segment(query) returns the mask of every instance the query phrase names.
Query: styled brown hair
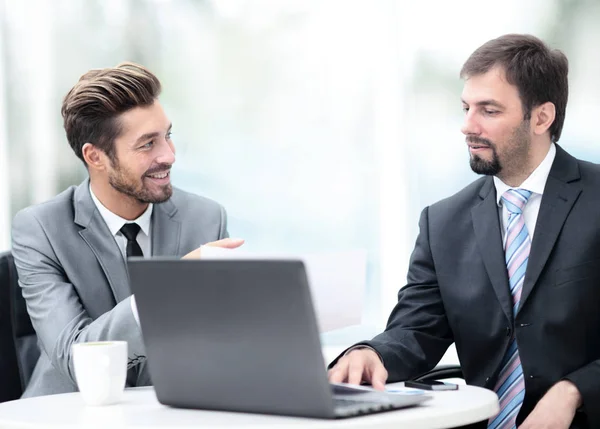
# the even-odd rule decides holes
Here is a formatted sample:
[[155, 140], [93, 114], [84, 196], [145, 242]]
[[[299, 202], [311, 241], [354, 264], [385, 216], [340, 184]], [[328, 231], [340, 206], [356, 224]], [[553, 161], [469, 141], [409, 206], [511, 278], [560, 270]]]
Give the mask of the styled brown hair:
[[532, 35], [508, 34], [489, 41], [484, 44], [474, 51], [464, 64], [460, 73], [460, 78], [467, 78], [485, 73], [498, 65], [504, 69], [507, 81], [518, 89], [524, 113], [524, 120], [529, 120], [533, 108], [548, 101], [555, 105], [556, 113], [555, 119], [549, 129], [552, 141], [557, 142], [560, 137], [564, 122], [568, 97], [568, 61], [564, 53], [556, 49], [551, 49], [540, 39]]
[[152, 105], [161, 92], [161, 84], [157, 77], [143, 66], [129, 62], [118, 64], [115, 68], [93, 69], [84, 74], [64, 98], [61, 110], [68, 142], [75, 153], [85, 164], [82, 152], [83, 145], [88, 142], [96, 146], [108, 155], [111, 161], [115, 161], [114, 141], [121, 133], [122, 127], [119, 121], [119, 115], [135, 107]]

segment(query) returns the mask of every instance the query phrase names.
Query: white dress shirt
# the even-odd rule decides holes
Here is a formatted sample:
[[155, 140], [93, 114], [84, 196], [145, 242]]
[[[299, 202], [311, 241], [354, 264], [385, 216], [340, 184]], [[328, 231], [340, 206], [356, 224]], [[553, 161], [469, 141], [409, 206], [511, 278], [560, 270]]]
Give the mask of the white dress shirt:
[[[140, 247], [145, 258], [151, 256], [151, 217], [153, 209], [153, 204], [149, 204], [146, 210], [136, 219], [132, 221], [127, 220], [113, 213], [102, 204], [95, 195], [90, 185], [90, 193], [93, 201], [109, 229], [119, 248], [125, 261], [126, 259], [126, 254], [127, 238], [119, 230], [127, 223], [137, 223], [140, 227], [140, 231], [137, 236], [136, 240]], [[139, 318], [134, 296], [132, 294], [131, 299], [131, 308], [135, 319], [139, 326]]]
[[556, 148], [553, 142], [545, 158], [539, 165], [521, 185], [517, 187], [511, 187], [503, 182], [496, 176], [493, 177], [495, 187], [501, 225], [502, 239], [504, 238], [508, 224], [509, 212], [503, 204], [501, 198], [504, 192], [510, 189], [523, 189], [533, 192], [523, 210], [524, 220], [531, 240], [533, 240], [534, 233], [543, 193], [556, 153]]

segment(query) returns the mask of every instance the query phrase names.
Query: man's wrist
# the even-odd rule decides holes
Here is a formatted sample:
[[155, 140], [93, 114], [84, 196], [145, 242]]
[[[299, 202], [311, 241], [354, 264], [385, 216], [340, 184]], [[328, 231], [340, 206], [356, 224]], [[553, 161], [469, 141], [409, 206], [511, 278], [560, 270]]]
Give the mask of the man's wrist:
[[557, 384], [557, 388], [559, 385], [562, 393], [563, 391], [566, 399], [567, 399], [568, 403], [572, 405], [575, 410], [579, 409], [583, 404], [583, 399], [581, 393], [577, 387], [572, 381], [568, 380], [562, 380]]
[[345, 352], [343, 356], [347, 356], [350, 353], [356, 350], [359, 350], [364, 349], [373, 351], [379, 358], [383, 364], [383, 359], [377, 350], [376, 351], [373, 347], [366, 345], [357, 345], [350, 348]]

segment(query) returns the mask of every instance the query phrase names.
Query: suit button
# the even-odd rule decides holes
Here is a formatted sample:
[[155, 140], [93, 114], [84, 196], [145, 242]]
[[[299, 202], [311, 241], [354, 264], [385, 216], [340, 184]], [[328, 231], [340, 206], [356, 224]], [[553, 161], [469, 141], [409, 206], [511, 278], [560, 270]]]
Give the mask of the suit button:
[[486, 377], [485, 381], [486, 383], [489, 382], [490, 378], [491, 377]]

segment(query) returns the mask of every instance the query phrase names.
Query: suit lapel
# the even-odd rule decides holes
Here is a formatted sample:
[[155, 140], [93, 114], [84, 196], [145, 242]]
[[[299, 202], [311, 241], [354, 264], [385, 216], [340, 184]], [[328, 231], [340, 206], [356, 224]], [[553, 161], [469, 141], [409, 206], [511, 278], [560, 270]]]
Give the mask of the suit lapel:
[[154, 205], [152, 220], [152, 256], [181, 256], [178, 254], [180, 242], [181, 228], [181, 223], [175, 215], [178, 210], [171, 199], [161, 204]]
[[74, 200], [75, 222], [84, 228], [78, 233], [88, 245], [96, 257], [104, 273], [115, 298], [117, 303], [131, 295], [128, 279], [128, 275], [125, 263], [117, 244], [92, 199], [89, 190], [89, 179], [80, 184], [75, 191]]
[[483, 201], [478, 205], [472, 208], [471, 212], [476, 241], [490, 280], [502, 308], [508, 320], [512, 322], [513, 318], [512, 311], [512, 298], [510, 292], [501, 235], [498, 206], [496, 201], [495, 188], [493, 184], [493, 180], [490, 176], [482, 187], [479, 195]]
[[545, 187], [536, 224], [519, 307], [522, 308], [534, 287], [547, 261], [567, 217], [581, 191], [581, 186], [578, 181], [580, 177], [577, 161], [557, 145], [557, 153]]

